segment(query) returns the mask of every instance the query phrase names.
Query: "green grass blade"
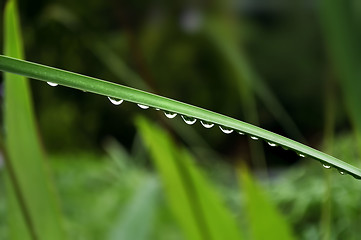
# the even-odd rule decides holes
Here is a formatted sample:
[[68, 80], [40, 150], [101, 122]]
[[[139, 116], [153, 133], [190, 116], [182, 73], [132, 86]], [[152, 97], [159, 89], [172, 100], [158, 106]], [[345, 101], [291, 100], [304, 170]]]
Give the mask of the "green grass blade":
[[153, 107], [210, 122], [236, 130], [257, 137], [266, 141], [280, 145], [286, 148], [318, 160], [326, 164], [334, 167], [357, 178], [361, 178], [361, 170], [358, 168], [327, 154], [290, 139], [255, 126], [235, 119], [230, 117], [213, 112], [191, 105], [157, 95], [98, 79], [66, 71], [34, 63], [0, 55], [0, 70], [14, 73], [43, 81], [47, 81], [57, 83], [61, 85], [93, 93], [125, 100], [131, 102]]
[[343, 91], [343, 93], [350, 118], [354, 128], [358, 142], [359, 149], [359, 153], [361, 156], [361, 113], [360, 100], [361, 82], [360, 63], [361, 59], [360, 55], [361, 51], [360, 45], [359, 30], [356, 24], [350, 1], [328, 0], [322, 0], [321, 3], [320, 14], [325, 34], [326, 39], [332, 59], [332, 61], [340, 78], [339, 81]]
[[19, 199], [19, 195], [15, 188], [16, 185], [12, 183], [11, 178], [7, 172], [5, 172], [4, 180], [6, 185], [6, 190], [7, 210], [8, 232], [9, 237], [13, 240], [30, 240], [35, 238], [33, 230], [28, 227], [27, 222], [24, 216], [25, 209], [21, 207]]
[[[18, 222], [20, 216], [18, 212], [20, 208], [32, 239], [64, 239], [64, 235], [60, 223], [59, 209], [56, 203], [56, 200], [50, 185], [50, 180], [45, 168], [43, 155], [38, 138], [36, 130], [28, 81], [24, 77], [5, 72], [5, 103], [4, 112], [5, 138], [5, 144], [8, 158], [6, 164], [9, 174], [12, 188], [9, 191], [10, 205], [15, 213], [11, 213], [14, 217], [10, 217], [10, 229], [15, 230], [11, 232], [11, 239], [24, 239], [22, 234], [15, 232], [24, 230], [22, 221]], [[6, 5], [4, 17], [4, 51], [7, 55], [19, 58], [23, 57], [22, 41], [15, 1], [11, 0]], [[17, 198], [17, 203], [12, 201]]]
[[204, 177], [194, 164], [194, 160], [186, 150], [179, 150], [171, 140], [169, 136], [157, 126], [142, 118], [138, 118], [137, 124], [143, 139], [150, 151], [155, 165], [160, 175], [172, 210], [186, 234], [188, 239], [218, 240], [225, 239], [240, 239], [240, 234], [235, 222], [231, 215], [223, 205], [219, 197], [214, 190], [211, 185]]
[[149, 177], [141, 187], [136, 191], [134, 195], [130, 200], [128, 204], [122, 209], [122, 213], [118, 221], [114, 225], [110, 235], [109, 240], [127, 239], [138, 240], [146, 240], [150, 238], [150, 233], [155, 220], [155, 216], [157, 205], [159, 202], [157, 197], [159, 194], [159, 183], [153, 178]]
[[267, 197], [262, 189], [256, 182], [245, 167], [244, 167], [239, 171], [241, 183], [245, 199], [245, 209], [247, 210], [251, 235], [253, 240], [271, 239], [275, 239], [290, 240], [295, 239], [294, 235], [295, 236], [286, 220], [278, 211], [277, 209]]

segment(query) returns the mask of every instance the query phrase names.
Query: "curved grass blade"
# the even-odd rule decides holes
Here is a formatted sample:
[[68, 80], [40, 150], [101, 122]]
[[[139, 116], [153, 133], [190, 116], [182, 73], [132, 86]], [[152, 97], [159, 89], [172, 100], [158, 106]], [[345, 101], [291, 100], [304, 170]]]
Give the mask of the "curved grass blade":
[[[10, 228], [9, 239], [32, 239], [36, 240], [49, 239], [65, 239], [64, 233], [60, 221], [59, 207], [50, 185], [50, 180], [44, 162], [43, 153], [38, 139], [35, 121], [33, 113], [31, 97], [29, 89], [29, 82], [24, 77], [8, 73], [4, 73], [5, 87], [4, 121], [5, 131], [5, 145], [7, 153], [6, 168], [8, 172], [10, 210], [9, 222]], [[16, 0], [9, 0], [6, 6], [4, 17], [4, 50], [6, 54], [19, 58], [23, 58], [23, 52], [22, 41], [16, 4]]]
[[361, 170], [354, 166], [329, 155], [298, 142], [255, 126], [230, 117], [171, 99], [143, 91], [106, 81], [59, 69], [9, 57], [0, 55], [0, 70], [17, 74], [44, 81], [57, 83], [61, 85], [97, 94], [125, 100], [131, 102], [148, 106], [170, 112], [176, 113], [212, 123], [242, 132], [281, 146], [301, 154], [315, 159], [351, 175], [357, 179], [361, 179]]

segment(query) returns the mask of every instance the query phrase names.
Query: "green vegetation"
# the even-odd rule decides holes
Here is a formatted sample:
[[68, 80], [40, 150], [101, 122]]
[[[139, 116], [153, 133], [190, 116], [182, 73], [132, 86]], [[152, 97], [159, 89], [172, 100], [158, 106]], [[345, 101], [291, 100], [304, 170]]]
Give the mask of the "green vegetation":
[[[337, 72], [326, 74], [326, 117], [316, 131], [317, 118], [309, 105], [305, 115], [294, 115], [297, 106], [308, 104], [307, 99], [313, 99], [312, 105], [324, 96], [316, 90], [314, 96], [309, 93], [318, 87], [307, 80], [294, 91], [301, 95], [307, 93], [296, 105], [287, 86], [297, 86], [297, 81], [281, 80], [276, 88], [266, 81], [268, 75], [277, 78], [290, 70], [267, 65], [278, 64], [277, 58], [262, 65], [262, 57], [274, 51], [264, 45], [262, 54], [247, 44], [247, 38], [257, 40], [267, 31], [259, 30], [245, 13], [235, 13], [230, 3], [216, 0], [203, 10], [195, 5], [183, 12], [179, 21], [183, 33], [179, 32], [172, 19], [175, 13], [163, 16], [165, 20], [155, 13], [155, 21], [149, 21], [139, 11], [153, 8], [147, 3], [137, 7], [131, 3], [105, 3], [101, 1], [89, 1], [87, 10], [77, 2], [67, 3], [44, 3], [44, 9], [33, 6], [42, 13], [37, 25], [25, 14], [26, 21], [20, 24], [16, 0], [7, 0], [3, 16], [3, 53], [0, 57], [0, 71], [3, 71], [1, 152], [4, 162], [0, 158], [0, 239], [140, 239], [189, 239], [193, 240], [240, 239], [357, 239], [361, 233], [358, 224], [361, 220], [361, 202], [359, 158], [360, 142], [354, 141], [354, 135], [360, 140], [357, 73], [357, 31], [352, 30], [359, 22], [349, 5], [334, 1], [323, 1], [319, 12], [328, 48]], [[98, 26], [87, 22], [104, 6], [117, 9], [130, 18], [125, 12], [132, 9], [140, 19], [125, 20], [124, 33], [110, 30], [98, 30], [98, 34], [79, 30]], [[296, 48], [297, 58], [303, 59], [300, 72], [306, 76], [318, 68], [310, 67], [319, 62]], [[49, 40], [55, 45], [64, 43], [61, 36], [69, 34], [80, 42], [65, 45], [59, 54], [47, 45]], [[345, 100], [352, 125], [351, 130], [337, 99], [342, 96]], [[76, 50], [92, 52], [93, 56], [80, 58], [72, 52]], [[30, 57], [31, 61], [24, 61], [23, 35]], [[36, 48], [48, 50], [33, 52], [38, 33], [44, 45], [36, 44]], [[100, 79], [121, 79], [129, 87]], [[338, 79], [344, 95], [339, 95], [333, 78]], [[303, 27], [295, 27], [295, 33], [305, 33]], [[285, 39], [277, 30], [274, 38]], [[99, 79], [75, 73], [98, 75]], [[170, 2], [165, 8], [178, 8]], [[281, 40], [281, 50], [288, 48]], [[287, 96], [287, 103], [277, 96]], [[354, 9], [360, 9], [361, 5], [353, 4]], [[45, 65], [59, 66], [67, 71]], [[340, 174], [336, 174], [328, 168], [336, 169]], [[53, 23], [50, 28], [44, 26], [49, 22]], [[96, 23], [104, 27], [105, 21]], [[263, 42], [251, 42], [257, 46]], [[26, 77], [40, 81], [29, 81]], [[133, 62], [126, 57], [133, 56]], [[43, 27], [49, 31], [39, 31]], [[236, 119], [246, 119], [247, 123]], [[214, 99], [214, 105], [208, 105]]]

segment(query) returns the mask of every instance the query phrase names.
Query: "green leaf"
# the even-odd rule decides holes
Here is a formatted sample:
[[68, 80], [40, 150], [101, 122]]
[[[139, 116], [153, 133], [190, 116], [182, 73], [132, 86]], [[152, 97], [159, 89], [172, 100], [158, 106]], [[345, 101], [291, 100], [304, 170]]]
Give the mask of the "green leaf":
[[245, 167], [240, 170], [240, 178], [243, 191], [245, 199], [245, 209], [247, 209], [250, 229], [251, 235], [253, 240], [271, 239], [275, 239], [290, 240], [295, 239], [294, 235], [290, 227], [285, 218], [281, 215], [277, 209], [266, 195], [264, 191], [256, 182]]
[[178, 149], [167, 134], [157, 126], [142, 118], [137, 119], [138, 128], [146, 145], [149, 149], [156, 167], [161, 177], [170, 206], [174, 214], [184, 231], [188, 239], [194, 240], [201, 239], [205, 240], [240, 239], [240, 233], [234, 219], [225, 207], [217, 193], [199, 170], [194, 164], [194, 160], [191, 156], [185, 149], [181, 150]]
[[315, 159], [351, 175], [357, 179], [361, 179], [361, 170], [356, 167], [327, 154], [290, 139], [236, 119], [194, 106], [147, 92], [98, 79], [66, 71], [34, 63], [13, 58], [6, 56], [0, 55], [0, 71], [4, 71], [18, 74], [43, 81], [53, 82], [65, 86], [97, 94], [125, 100], [131, 102], [149, 106], [154, 108], [176, 113], [212, 123], [229, 128], [257, 137], [273, 144], [279, 145], [301, 154]]
[[[24, 77], [5, 72], [5, 101], [4, 114], [5, 136], [5, 145], [7, 153], [7, 159], [6, 166], [10, 177], [8, 179], [10, 188], [8, 190], [10, 213], [9, 219], [11, 239], [26, 239], [26, 236], [33, 239], [64, 239], [64, 234], [60, 222], [60, 212], [54, 194], [45, 164], [42, 150], [38, 138], [36, 130], [28, 81]], [[15, 0], [10, 0], [6, 5], [4, 17], [4, 51], [7, 55], [19, 58], [23, 58], [22, 38], [21, 38], [19, 23]], [[24, 223], [25, 223], [29, 234], [25, 234]], [[22, 217], [24, 221], [20, 220]]]

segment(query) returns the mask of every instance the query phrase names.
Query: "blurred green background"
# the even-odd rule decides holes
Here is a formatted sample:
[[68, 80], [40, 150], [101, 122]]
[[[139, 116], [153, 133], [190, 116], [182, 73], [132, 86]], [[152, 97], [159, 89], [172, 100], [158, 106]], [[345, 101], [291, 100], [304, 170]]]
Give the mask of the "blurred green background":
[[[360, 17], [361, 5], [358, 1], [256, 0], [168, 1], [74, 1], [18, 0], [26, 60], [44, 64], [142, 89], [198, 106], [242, 120], [309, 145], [359, 167], [361, 116], [359, 107], [360, 77]], [[47, 155], [66, 221], [66, 229], [71, 239], [104, 239], [108, 236], [117, 236], [115, 228], [120, 216], [126, 212], [134, 194], [141, 189], [157, 188], [154, 198], [156, 206], [146, 239], [185, 239], [167, 206], [161, 203], [166, 201], [159, 187], [159, 181], [134, 119], [140, 114], [162, 126], [179, 146], [184, 145], [191, 152], [228, 205], [237, 214], [236, 219], [242, 222], [243, 194], [239, 194], [235, 169], [239, 162], [248, 165], [300, 239], [358, 239], [361, 233], [358, 225], [361, 221], [361, 190], [359, 182], [348, 176], [343, 177], [335, 171], [327, 171], [317, 162], [307, 159], [300, 159], [294, 152], [269, 147], [267, 143], [252, 141], [238, 134], [224, 135], [218, 128], [204, 129], [198, 121], [194, 126], [187, 126], [180, 117], [168, 119], [158, 112], [151, 110], [142, 110], [134, 104], [126, 103], [116, 107], [103, 97], [63, 87], [53, 88], [42, 82], [31, 81], [36, 116], [43, 145]], [[0, 239], [7, 239], [5, 192], [1, 180], [0, 205]], [[0, 8], [4, 9], [5, 1], [1, 1]], [[153, 180], [156, 186], [150, 185]]]

